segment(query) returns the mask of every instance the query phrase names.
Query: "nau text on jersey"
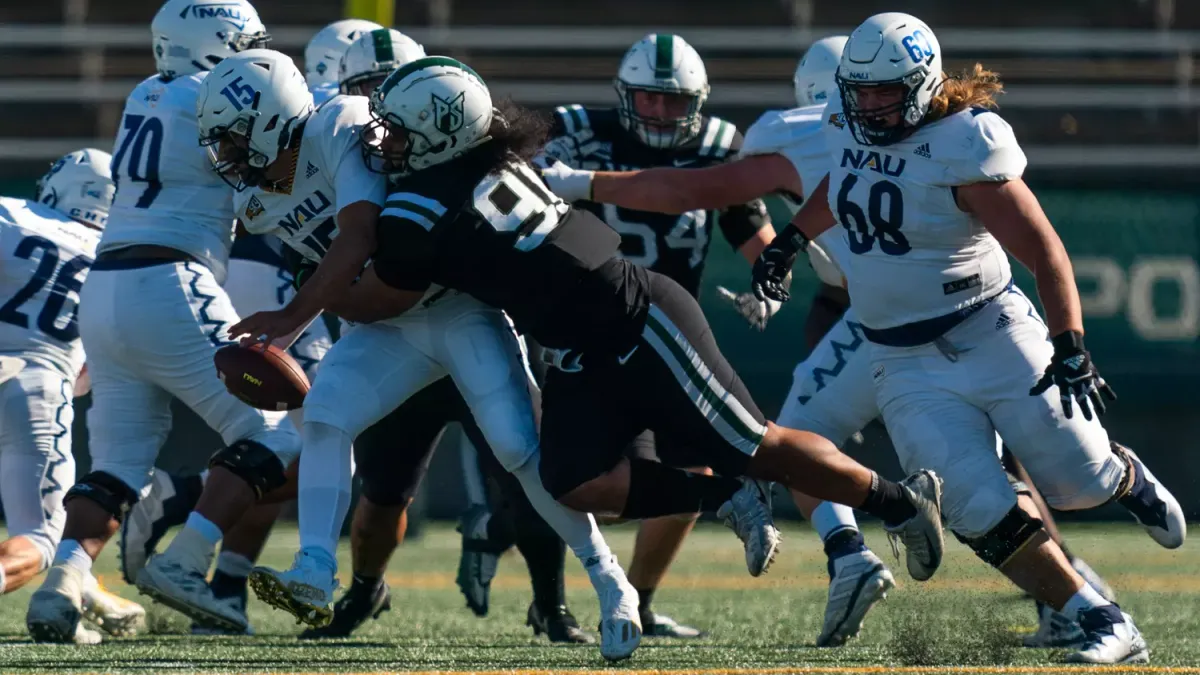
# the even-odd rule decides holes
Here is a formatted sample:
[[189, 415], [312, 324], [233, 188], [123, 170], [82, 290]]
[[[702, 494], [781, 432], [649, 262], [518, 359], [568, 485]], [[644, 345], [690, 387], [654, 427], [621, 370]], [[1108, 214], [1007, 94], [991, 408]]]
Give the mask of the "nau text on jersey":
[[277, 226], [292, 234], [297, 233], [305, 224], [330, 207], [333, 203], [318, 189], [302, 202], [294, 207], [291, 213], [278, 222]]
[[242, 14], [240, 3], [230, 2], [210, 2], [193, 4], [186, 7], [180, 14], [180, 18], [186, 18], [189, 13], [195, 18], [199, 19], [210, 18], [218, 18], [228, 20], [240, 30], [245, 27], [246, 19]]
[[900, 176], [906, 167], [906, 160], [887, 154], [882, 154], [877, 151], [865, 151], [861, 149], [855, 149], [845, 148], [843, 154], [840, 166], [844, 168], [849, 166], [855, 169], [867, 169], [893, 177]]

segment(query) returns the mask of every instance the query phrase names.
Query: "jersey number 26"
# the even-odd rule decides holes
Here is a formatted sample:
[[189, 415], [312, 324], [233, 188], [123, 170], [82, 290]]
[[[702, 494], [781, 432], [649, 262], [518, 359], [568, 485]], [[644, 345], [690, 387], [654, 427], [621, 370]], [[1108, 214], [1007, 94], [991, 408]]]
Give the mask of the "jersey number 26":
[[53, 284], [44, 305], [37, 317], [37, 326], [44, 334], [64, 342], [69, 342], [80, 336], [76, 324], [77, 304], [65, 323], [59, 327], [59, 316], [70, 293], [79, 293], [84, 281], [79, 277], [90, 268], [93, 260], [86, 256], [77, 256], [60, 265], [59, 249], [55, 243], [42, 237], [30, 236], [21, 240], [14, 252], [14, 258], [29, 260], [40, 250], [41, 256], [32, 278], [6, 302], [0, 308], [0, 321], [23, 328], [29, 329], [29, 316], [20, 310], [23, 305], [42, 290], [53, 278]]

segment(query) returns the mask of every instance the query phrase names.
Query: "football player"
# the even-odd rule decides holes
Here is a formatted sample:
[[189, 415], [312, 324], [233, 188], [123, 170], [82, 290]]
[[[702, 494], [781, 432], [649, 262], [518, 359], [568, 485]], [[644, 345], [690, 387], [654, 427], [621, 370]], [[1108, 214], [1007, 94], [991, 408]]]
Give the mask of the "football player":
[[304, 52], [305, 79], [316, 105], [321, 104], [339, 93], [338, 72], [339, 64], [348, 47], [362, 35], [384, 27], [374, 22], [358, 19], [346, 19], [333, 22], [316, 33], [306, 46]]
[[[298, 493], [302, 548], [292, 569], [285, 572], [256, 567], [249, 579], [259, 597], [317, 627], [330, 623], [336, 570], [335, 547], [349, 505], [351, 440], [418, 391], [447, 375], [452, 377], [501, 464], [518, 478], [533, 504], [585, 561], [602, 600], [602, 618], [610, 637], [601, 648], [608, 657], [624, 658], [638, 645], [626, 611], [637, 599], [590, 517], [567, 510], [547, 495], [537, 476], [538, 446], [532, 406], [518, 340], [505, 316], [466, 295], [434, 290], [425, 301], [425, 310], [391, 322], [349, 329], [322, 360], [322, 373], [305, 399], [303, 437], [309, 460], [301, 460]], [[214, 170], [238, 188], [234, 207], [250, 233], [274, 233], [317, 266], [284, 310], [256, 313], [230, 329], [266, 341], [292, 332], [312, 319], [324, 303], [348, 289], [374, 248], [375, 222], [384, 202], [386, 178], [368, 168], [362, 158], [370, 119], [366, 98], [337, 96], [315, 111], [300, 74], [287, 56], [268, 50], [251, 50], [225, 60], [202, 87], [199, 112], [201, 141], [210, 150]], [[245, 92], [246, 110], [227, 105], [222, 92], [235, 86]], [[384, 506], [405, 507], [407, 498]]]
[[[780, 300], [787, 298], [781, 284], [792, 261], [808, 240], [841, 223], [849, 253], [841, 262], [869, 350], [877, 400], [903, 466], [929, 466], [945, 477], [945, 517], [950, 528], [984, 560], [1039, 600], [1079, 621], [1086, 640], [1067, 660], [1088, 663], [1146, 662], [1149, 650], [1131, 618], [1081, 578], [1037, 518], [1021, 508], [995, 458], [995, 433], [1023, 464], [1050, 506], [1062, 510], [1084, 509], [1115, 501], [1124, 506], [1159, 545], [1172, 549], [1183, 544], [1187, 528], [1179, 504], [1131, 450], [1110, 441], [1098, 418], [1113, 395], [1085, 350], [1079, 299], [1066, 249], [1022, 179], [1026, 160], [1008, 124], [993, 111], [1000, 79], [979, 67], [959, 78], [944, 78], [939, 44], [930, 28], [910, 14], [888, 13], [873, 16], [852, 33], [837, 73], [840, 96], [830, 104], [824, 133], [835, 163], [812, 196], [755, 265], [755, 292]], [[1006, 250], [1032, 270], [1048, 317], [1046, 323], [1013, 282]]]
[[[704, 62], [694, 48], [677, 34], [647, 34], [625, 53], [614, 82], [620, 104], [612, 108], [589, 108], [574, 104], [557, 107], [551, 137], [543, 152], [573, 168], [599, 170], [637, 169], [658, 166], [708, 166], [732, 159], [741, 148], [742, 136], [733, 124], [701, 112], [710, 90]], [[764, 205], [757, 199], [718, 211], [698, 209], [676, 214], [621, 208], [582, 199], [573, 205], [590, 211], [621, 234], [620, 257], [672, 278], [696, 298], [714, 227], [718, 223], [726, 241], [751, 264], [775, 235]], [[704, 633], [651, 611], [652, 596], [696, 520], [670, 516], [645, 520], [640, 527], [629, 572], [631, 583], [638, 589], [643, 630], [647, 636], [695, 638]], [[629, 448], [631, 455], [678, 466], [687, 453], [645, 432]], [[764, 321], [779, 306], [764, 302]]]
[[347, 47], [338, 63], [337, 77], [338, 91], [344, 95], [369, 96], [392, 69], [427, 55], [421, 45], [399, 31], [383, 28], [363, 33]]
[[[26, 623], [35, 641], [71, 641], [81, 614], [80, 589], [93, 561], [149, 482], [152, 466], [170, 427], [169, 400], [179, 398], [221, 435], [227, 446], [212, 457], [209, 480], [194, 512], [166, 551], [150, 560], [137, 577], [138, 590], [204, 624], [232, 630], [245, 630], [245, 615], [214, 597], [205, 579], [221, 537], [263, 493], [283, 481], [284, 467], [300, 451], [299, 437], [281, 414], [254, 410], [229, 393], [212, 372], [213, 355], [227, 340], [226, 328], [237, 316], [220, 284], [225, 277], [234, 221], [229, 187], [210, 173], [204, 150], [195, 144], [197, 96], [208, 70], [236, 52], [264, 43], [268, 37], [253, 7], [243, 0], [224, 3], [222, 13], [203, 12], [189, 0], [168, 0], [151, 24], [157, 74], [140, 83], [127, 98], [111, 167], [118, 191], [80, 302], [79, 329], [88, 355], [94, 402], [88, 417], [93, 468], [66, 494], [67, 523], [49, 576], [31, 598]], [[229, 105], [243, 105], [244, 89], [227, 91]]]
[[[375, 261], [352, 288], [340, 295], [330, 309], [350, 320], [369, 321], [400, 314], [415, 306], [434, 283], [470, 293], [510, 314], [519, 329], [544, 346], [544, 359], [551, 363], [544, 392], [541, 477], [558, 501], [576, 509], [637, 519], [716, 510], [745, 543], [747, 568], [756, 577], [769, 566], [779, 542], [763, 485], [735, 477], [747, 475], [852, 503], [880, 516], [907, 545], [910, 572], [919, 579], [929, 578], [941, 562], [941, 531], [938, 525], [938, 478], [922, 471], [899, 485], [881, 478], [838, 452], [824, 438], [768, 424], [716, 346], [695, 299], [674, 281], [616, 257], [620, 236], [591, 213], [573, 209], [546, 189], [529, 160], [542, 147], [544, 130], [538, 117], [507, 103], [497, 111], [484, 82], [466, 65], [447, 57], [427, 57], [394, 71], [373, 95], [370, 104], [383, 140], [369, 149], [392, 179], [389, 208], [381, 217]], [[625, 447], [646, 428], [693, 449], [694, 466], [712, 466], [720, 475], [708, 476], [622, 455]]]
[[[76, 322], [78, 294], [94, 258], [97, 245], [115, 194], [109, 167], [111, 156], [101, 150], [83, 149], [59, 158], [38, 182], [35, 201], [0, 196], [0, 296], [6, 298], [0, 310], [0, 491], [9, 537], [0, 543], [0, 594], [12, 592], [28, 583], [49, 566], [62, 536], [65, 519], [63, 496], [75, 481], [75, 462], [71, 451], [72, 399], [80, 384], [84, 356]], [[133, 636], [144, 626], [144, 608], [107, 592], [89, 572], [81, 579], [81, 608], [83, 617], [112, 635]], [[84, 644], [100, 643], [100, 634], [77, 623], [67, 641]]]

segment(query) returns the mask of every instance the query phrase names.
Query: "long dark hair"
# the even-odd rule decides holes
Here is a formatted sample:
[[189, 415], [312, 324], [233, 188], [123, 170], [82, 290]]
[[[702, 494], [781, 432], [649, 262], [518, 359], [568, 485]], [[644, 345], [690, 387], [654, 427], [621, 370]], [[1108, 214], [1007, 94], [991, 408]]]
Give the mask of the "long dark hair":
[[520, 106], [508, 98], [495, 102], [493, 119], [489, 129], [490, 141], [480, 146], [477, 152], [487, 158], [486, 163], [494, 169], [505, 163], [516, 161], [522, 162], [529, 161], [539, 152], [548, 139], [551, 128], [551, 118], [546, 114]]

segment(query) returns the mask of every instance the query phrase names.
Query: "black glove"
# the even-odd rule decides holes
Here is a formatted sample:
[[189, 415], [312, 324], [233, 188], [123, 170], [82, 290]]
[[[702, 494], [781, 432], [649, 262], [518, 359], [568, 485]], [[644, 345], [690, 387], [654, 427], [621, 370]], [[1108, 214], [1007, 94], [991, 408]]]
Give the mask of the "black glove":
[[772, 300], [783, 302], [789, 299], [790, 295], [785, 285], [785, 281], [790, 273], [798, 254], [807, 249], [809, 239], [790, 223], [779, 232], [775, 238], [763, 251], [754, 265], [752, 275], [752, 289], [756, 298], [761, 301]]
[[1053, 385], [1058, 386], [1065, 418], [1073, 418], [1072, 398], [1077, 401], [1086, 420], [1092, 420], [1091, 406], [1102, 416], [1106, 411], [1103, 397], [1115, 402], [1116, 394], [1100, 375], [1083, 344], [1083, 336], [1075, 331], [1067, 331], [1052, 338], [1054, 353], [1050, 364], [1041, 378], [1030, 391], [1030, 396], [1039, 396]]

